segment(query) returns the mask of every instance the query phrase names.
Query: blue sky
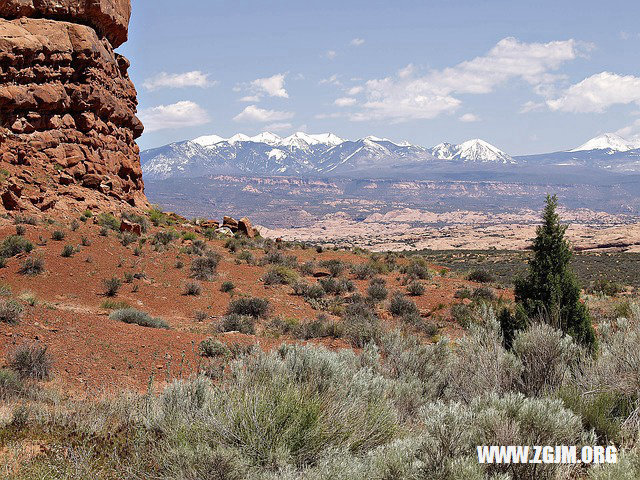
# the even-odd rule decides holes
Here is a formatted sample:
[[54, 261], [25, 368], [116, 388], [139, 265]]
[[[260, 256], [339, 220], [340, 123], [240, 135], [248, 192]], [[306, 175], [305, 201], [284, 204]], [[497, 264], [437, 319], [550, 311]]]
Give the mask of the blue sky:
[[387, 0], [298, 1], [134, 0], [129, 42], [118, 50], [132, 60], [130, 73], [139, 93], [139, 112], [148, 130], [138, 142], [143, 149], [206, 134], [216, 134], [227, 137], [239, 132], [252, 135], [268, 129], [282, 136], [301, 130], [310, 133], [332, 132], [350, 139], [373, 135], [429, 146], [445, 141], [456, 142], [481, 137], [513, 155], [570, 149], [603, 132], [616, 132], [626, 137], [640, 136], [640, 3], [636, 0], [533, 0]]

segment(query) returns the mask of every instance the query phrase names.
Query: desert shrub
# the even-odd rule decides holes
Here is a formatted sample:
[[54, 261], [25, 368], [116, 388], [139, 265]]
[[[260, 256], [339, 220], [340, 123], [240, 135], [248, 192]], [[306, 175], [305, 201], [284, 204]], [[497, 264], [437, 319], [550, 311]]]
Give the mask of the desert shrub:
[[326, 293], [324, 289], [321, 284], [317, 282], [312, 284], [309, 284], [305, 282], [298, 282], [292, 286], [296, 295], [301, 295], [308, 299], [318, 300], [324, 297]]
[[194, 322], [195, 321], [201, 323], [205, 321], [209, 318], [209, 314], [207, 312], [203, 311], [195, 311], [193, 315]]
[[48, 347], [37, 343], [27, 343], [19, 346], [9, 353], [7, 357], [7, 363], [10, 368], [18, 374], [21, 379], [26, 379], [45, 380], [49, 379], [53, 362], [51, 355], [47, 351]]
[[28, 253], [32, 251], [34, 247], [32, 243], [27, 239], [21, 236], [17, 235], [13, 235], [5, 238], [0, 246], [0, 257], [4, 257], [7, 258], [15, 256], [21, 253]]
[[78, 221], [74, 219], [71, 223], [70, 225], [70, 229], [75, 232], [76, 231], [77, 231], [80, 225], [79, 225]]
[[241, 333], [251, 335], [255, 334], [255, 325], [257, 317], [247, 314], [230, 313], [221, 318], [220, 325], [219, 324], [220, 331], [224, 332], [237, 331]]
[[170, 329], [168, 324], [164, 319], [151, 317], [148, 313], [132, 308], [127, 308], [123, 309], [119, 309], [112, 312], [109, 316], [110, 320], [119, 321], [129, 324], [135, 324], [140, 326], [153, 328]]
[[67, 258], [73, 256], [73, 255], [75, 251], [74, 247], [71, 245], [66, 245], [63, 249], [61, 253], [61, 256]]
[[175, 266], [176, 269], [182, 269], [184, 266], [184, 262], [180, 261], [182, 260], [177, 260], [179, 261], [176, 261]]
[[342, 315], [342, 319], [344, 326], [344, 335], [350, 341], [351, 345], [358, 348], [362, 348], [370, 342], [375, 342], [379, 340], [382, 332], [380, 321], [371, 308], [366, 303], [360, 302], [355, 302], [347, 305]]
[[400, 317], [411, 314], [419, 314], [419, 311], [415, 303], [411, 300], [407, 298], [403, 294], [399, 292], [395, 292], [392, 297], [389, 306], [389, 312], [395, 317]]
[[82, 236], [81, 239], [81, 245], [84, 246], [89, 246], [92, 244], [91, 240], [87, 237], [86, 236]]
[[407, 291], [409, 295], [414, 296], [420, 296], [424, 294], [425, 290], [425, 288], [423, 284], [417, 281], [411, 281], [407, 286]]
[[97, 219], [98, 225], [104, 228], [116, 231], [119, 231], [121, 223], [116, 217], [109, 213], [103, 213], [98, 214]]
[[183, 241], [192, 241], [197, 239], [197, 234], [196, 236], [195, 232], [189, 231], [184, 231], [181, 236]]
[[378, 273], [372, 265], [368, 263], [361, 264], [357, 264], [352, 267], [351, 271], [355, 276], [358, 280], [364, 280], [370, 278], [374, 276]]
[[32, 225], [34, 226], [38, 224], [38, 221], [36, 217], [30, 216], [20, 215], [16, 215], [14, 218], [14, 223], [17, 225], [21, 224]]
[[463, 304], [455, 304], [451, 306], [451, 315], [454, 321], [460, 325], [465, 328], [469, 327], [473, 319], [473, 309], [467, 305]]
[[199, 343], [199, 352], [201, 356], [208, 357], [227, 357], [231, 356], [231, 352], [229, 348], [223, 343], [218, 340], [212, 338], [208, 338]]
[[195, 296], [199, 296], [202, 292], [202, 286], [199, 282], [195, 281], [190, 281], [185, 284], [184, 294], [186, 295]]
[[17, 325], [20, 321], [22, 317], [23, 309], [22, 305], [18, 302], [14, 300], [8, 300], [4, 301], [0, 301], [0, 323], [4, 323], [12, 325]]
[[298, 280], [298, 276], [295, 271], [287, 267], [280, 265], [278, 265], [273, 267], [264, 275], [262, 279], [265, 285], [280, 285], [285, 284], [290, 285], [294, 283]]
[[122, 234], [121, 240], [121, 244], [126, 247], [131, 244], [136, 242], [138, 237], [134, 234], [129, 232], [126, 232]]
[[473, 294], [472, 290], [467, 287], [464, 287], [457, 290], [456, 291], [454, 295], [454, 298], [463, 299], [471, 299], [471, 298]]
[[101, 308], [109, 310], [116, 310], [130, 308], [130, 305], [125, 301], [116, 301], [108, 299], [102, 302], [100, 306]]
[[108, 279], [103, 279], [104, 295], [108, 297], [112, 297], [116, 296], [119, 290], [122, 285], [122, 281], [116, 277], [112, 277]]
[[386, 287], [386, 281], [382, 278], [378, 277], [371, 280], [367, 289], [367, 296], [374, 301], [378, 302], [382, 301], [386, 299], [388, 295], [388, 291]]
[[448, 395], [451, 398], [466, 402], [473, 398], [479, 397], [487, 393], [496, 393], [501, 394], [513, 389], [519, 380], [522, 367], [518, 359], [511, 353], [504, 349], [500, 326], [493, 309], [482, 305], [479, 315], [479, 323], [472, 324], [467, 335], [458, 340], [457, 350], [452, 362]]
[[315, 338], [331, 337], [338, 338], [343, 335], [343, 326], [335, 321], [331, 320], [323, 314], [310, 321], [300, 323], [293, 328], [293, 335], [300, 340], [307, 340]]
[[0, 257], [0, 268], [6, 268], [7, 264], [7, 259], [4, 257]]
[[489, 302], [497, 300], [497, 297], [494, 290], [488, 287], [479, 287], [474, 289], [472, 295], [472, 299], [479, 301], [489, 301]]
[[221, 259], [221, 255], [213, 251], [209, 251], [203, 256], [194, 258], [191, 265], [191, 273], [193, 277], [199, 280], [212, 280], [215, 275], [217, 267]]
[[236, 256], [237, 260], [240, 261], [245, 261], [248, 265], [255, 264], [255, 261], [256, 263], [255, 257], [251, 251], [247, 250], [241, 250]]
[[171, 229], [167, 230], [164, 230], [156, 232], [153, 237], [152, 242], [154, 245], [158, 245], [167, 246], [177, 238], [177, 232]]
[[348, 292], [353, 292], [355, 289], [355, 284], [351, 280], [342, 278], [330, 277], [325, 278], [321, 278], [319, 282], [324, 291], [328, 294], [341, 295]]
[[23, 225], [16, 225], [16, 235], [21, 236], [25, 234], [26, 232], [26, 227]]
[[622, 285], [616, 282], [605, 277], [599, 277], [589, 285], [589, 286], [586, 290], [588, 293], [597, 294], [608, 296], [615, 296], [623, 291], [624, 289]]
[[316, 269], [316, 265], [314, 261], [309, 261], [299, 265], [299, 269], [302, 275], [305, 276], [310, 276], [314, 274]]
[[345, 263], [339, 260], [335, 259], [325, 260], [319, 263], [322, 267], [327, 269], [331, 275], [331, 276], [336, 277], [340, 275], [346, 268]]
[[0, 401], [6, 402], [12, 398], [19, 395], [24, 390], [24, 385], [18, 373], [12, 370], [2, 368], [0, 371]]
[[151, 210], [149, 212], [149, 218], [152, 223], [156, 226], [170, 225], [174, 223], [172, 219], [166, 214], [162, 210], [158, 205], [153, 205]]
[[235, 286], [233, 282], [229, 281], [226, 281], [222, 283], [220, 289], [221, 292], [226, 293], [232, 292], [235, 288]]
[[56, 241], [60, 241], [64, 239], [66, 236], [66, 234], [61, 230], [54, 230], [52, 233], [51, 238]]
[[44, 271], [44, 259], [40, 257], [30, 257], [23, 261], [19, 270], [19, 273], [25, 275], [38, 275]]
[[411, 278], [416, 278], [422, 280], [427, 280], [431, 278], [431, 274], [428, 268], [427, 262], [422, 258], [412, 258], [409, 264], [402, 267], [400, 272]]
[[268, 314], [270, 305], [268, 300], [256, 297], [241, 297], [230, 302], [227, 313], [229, 314], [248, 315], [257, 318], [265, 318]]
[[130, 212], [125, 212], [122, 214], [122, 218], [132, 223], [139, 225], [142, 233], [147, 233], [149, 226], [149, 222], [146, 217], [141, 215]]
[[570, 376], [570, 367], [572, 362], [579, 357], [579, 351], [569, 336], [562, 336], [562, 332], [546, 324], [532, 324], [527, 330], [518, 333], [515, 338], [512, 351], [520, 361], [522, 365], [521, 381], [520, 390], [528, 396], [539, 396], [559, 389]]
[[101, 227], [101, 228], [99, 232], [100, 236], [104, 236], [104, 237], [108, 236], [109, 232], [109, 228], [105, 227]]
[[490, 283], [495, 281], [495, 276], [490, 272], [486, 270], [482, 269], [475, 269], [470, 272], [467, 276], [468, 280], [479, 283]]
[[292, 255], [286, 255], [280, 251], [276, 250], [271, 250], [266, 253], [260, 263], [267, 264], [279, 265], [291, 268], [296, 268], [298, 264], [296, 256]]

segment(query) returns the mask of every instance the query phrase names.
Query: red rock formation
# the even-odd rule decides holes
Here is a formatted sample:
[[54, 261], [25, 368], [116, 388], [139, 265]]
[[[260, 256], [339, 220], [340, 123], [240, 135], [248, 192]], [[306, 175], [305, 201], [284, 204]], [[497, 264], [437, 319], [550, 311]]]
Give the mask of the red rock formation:
[[136, 139], [143, 132], [143, 126], [135, 115], [137, 106], [136, 92], [127, 72], [130, 62], [113, 50], [126, 40], [130, 9], [130, 0], [2, 0], [0, 7], [0, 62], [0, 165], [5, 180], [0, 186], [2, 205], [6, 210], [31, 209], [45, 210], [54, 207], [85, 208], [89, 206], [120, 208], [127, 206], [147, 206]]

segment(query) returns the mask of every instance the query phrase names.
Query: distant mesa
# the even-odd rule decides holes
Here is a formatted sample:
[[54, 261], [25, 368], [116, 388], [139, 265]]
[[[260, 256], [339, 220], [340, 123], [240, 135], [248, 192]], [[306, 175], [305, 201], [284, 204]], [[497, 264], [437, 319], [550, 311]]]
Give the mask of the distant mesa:
[[0, 209], [22, 211], [44, 211], [52, 209], [84, 209], [92, 206], [113, 210], [147, 206], [138, 149], [135, 140], [143, 133], [143, 126], [136, 116], [137, 104], [136, 91], [128, 75], [129, 61], [113, 50], [126, 41], [131, 7], [129, 0], [1, 0], [0, 5], [0, 162], [6, 181], [0, 186], [2, 201]]

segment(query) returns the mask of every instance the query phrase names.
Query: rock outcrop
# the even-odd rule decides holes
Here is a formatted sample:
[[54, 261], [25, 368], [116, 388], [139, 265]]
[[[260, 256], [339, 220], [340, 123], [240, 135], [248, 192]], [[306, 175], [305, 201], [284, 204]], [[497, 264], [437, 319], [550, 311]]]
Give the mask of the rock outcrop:
[[136, 138], [142, 134], [143, 126], [136, 116], [137, 102], [135, 89], [128, 75], [129, 61], [113, 51], [126, 40], [131, 9], [129, 0], [3, 0], [0, 4], [0, 164], [1, 171], [0, 197], [5, 210], [44, 210], [55, 207], [76, 208], [96, 207], [113, 209], [147, 206]]

